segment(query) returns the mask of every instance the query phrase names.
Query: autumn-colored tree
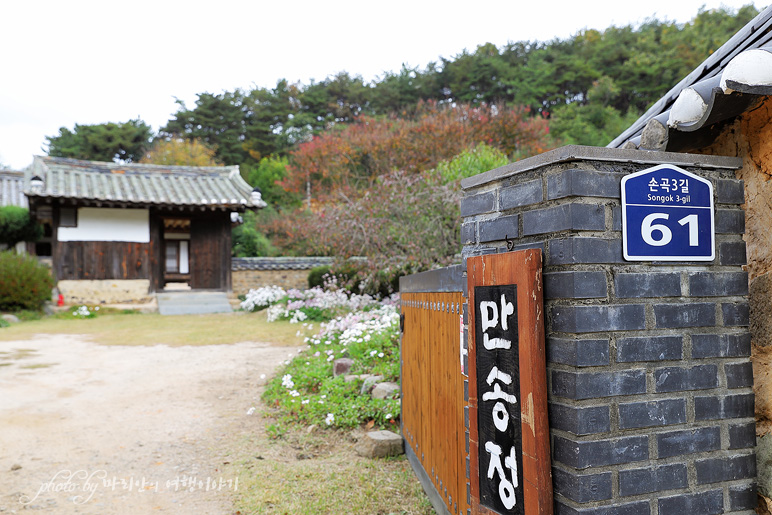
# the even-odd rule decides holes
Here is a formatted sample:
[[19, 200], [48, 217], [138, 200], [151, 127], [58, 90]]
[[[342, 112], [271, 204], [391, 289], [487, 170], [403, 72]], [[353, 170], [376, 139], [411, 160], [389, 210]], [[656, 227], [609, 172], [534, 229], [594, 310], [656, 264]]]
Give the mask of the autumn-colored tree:
[[413, 118], [385, 117], [361, 117], [354, 123], [328, 131], [299, 146], [291, 154], [288, 176], [282, 184], [289, 191], [306, 192], [307, 187], [315, 200], [323, 200], [338, 191], [353, 191], [371, 187], [379, 177], [396, 170], [415, 175], [422, 171], [434, 168], [439, 162], [449, 159], [482, 142], [500, 150], [511, 157], [519, 158], [543, 152], [551, 147], [546, 120], [530, 117], [524, 109], [499, 106], [441, 105], [435, 102], [421, 102]]
[[179, 138], [172, 138], [168, 139], [161, 139], [155, 141], [150, 149], [139, 163], [166, 165], [203, 166], [219, 166], [220, 164], [215, 156], [215, 150], [207, 146], [197, 139], [191, 140], [187, 140]]
[[350, 196], [338, 191], [338, 201], [319, 206], [312, 216], [305, 215], [303, 224], [295, 229], [295, 240], [303, 240], [313, 254], [333, 255], [343, 260], [352, 257], [367, 257], [368, 278], [373, 278], [379, 270], [404, 270], [419, 271], [449, 264], [460, 250], [458, 217], [460, 192], [453, 185], [443, 184], [438, 173], [409, 174], [403, 171], [393, 171], [378, 178], [374, 186]]

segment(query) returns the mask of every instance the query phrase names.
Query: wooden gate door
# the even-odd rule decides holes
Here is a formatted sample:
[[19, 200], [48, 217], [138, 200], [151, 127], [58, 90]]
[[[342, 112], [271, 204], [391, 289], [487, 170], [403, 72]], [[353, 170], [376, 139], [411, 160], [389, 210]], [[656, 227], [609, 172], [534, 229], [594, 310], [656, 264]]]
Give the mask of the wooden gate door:
[[191, 222], [190, 265], [191, 280], [190, 285], [192, 289], [206, 289], [227, 290], [230, 285], [230, 222], [228, 213], [213, 212], [206, 215], [193, 218]]

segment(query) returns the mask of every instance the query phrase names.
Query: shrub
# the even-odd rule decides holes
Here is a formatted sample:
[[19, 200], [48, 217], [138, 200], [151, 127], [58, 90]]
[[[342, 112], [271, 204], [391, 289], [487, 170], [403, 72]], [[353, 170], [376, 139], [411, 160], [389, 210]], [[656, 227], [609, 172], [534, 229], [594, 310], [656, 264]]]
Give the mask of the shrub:
[[42, 265], [33, 257], [7, 252], [0, 252], [0, 309], [7, 310], [27, 309], [32, 310], [40, 310], [45, 302], [51, 299], [51, 292], [54, 282], [48, 269]]
[[237, 257], [263, 257], [276, 255], [277, 251], [265, 235], [257, 230], [256, 220], [256, 216], [252, 211], [248, 211], [243, 214], [244, 223], [234, 228], [232, 232], [232, 254]]
[[325, 276], [329, 274], [331, 270], [330, 266], [323, 265], [312, 268], [308, 276], [308, 284], [309, 288], [319, 287], [323, 287], [324, 285]]
[[[333, 266], [333, 272], [345, 287], [356, 293], [366, 292], [388, 294], [395, 275], [408, 266], [415, 270], [425, 270], [450, 264], [461, 248], [459, 230], [459, 192], [447, 184], [443, 184], [437, 172], [411, 176], [401, 172], [394, 172], [379, 178], [378, 184], [369, 190], [344, 197], [340, 202], [326, 204], [315, 211], [313, 215], [294, 225], [297, 237], [308, 242], [317, 255], [335, 255], [343, 264]], [[350, 261], [351, 257], [365, 257], [366, 261]], [[340, 277], [341, 270], [347, 274], [347, 280]]]
[[36, 241], [42, 236], [43, 230], [41, 225], [36, 222], [29, 214], [27, 209], [15, 206], [0, 207], [0, 243], [6, 244], [10, 249], [21, 241]]

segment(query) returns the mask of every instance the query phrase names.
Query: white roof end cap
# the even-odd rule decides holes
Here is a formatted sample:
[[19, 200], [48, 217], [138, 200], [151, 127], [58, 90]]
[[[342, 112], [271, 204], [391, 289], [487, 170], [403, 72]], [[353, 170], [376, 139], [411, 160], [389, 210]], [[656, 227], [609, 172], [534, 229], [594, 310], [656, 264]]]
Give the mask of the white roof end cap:
[[708, 110], [708, 106], [705, 102], [700, 94], [692, 88], [687, 88], [680, 93], [673, 105], [670, 112], [667, 124], [669, 128], [676, 128], [681, 125], [685, 125], [694, 123], [700, 120]]
[[721, 87], [725, 95], [734, 91], [726, 85], [730, 81], [751, 86], [772, 86], [772, 53], [764, 49], [752, 49], [741, 53], [734, 57], [727, 65], [722, 74], [721, 83]]

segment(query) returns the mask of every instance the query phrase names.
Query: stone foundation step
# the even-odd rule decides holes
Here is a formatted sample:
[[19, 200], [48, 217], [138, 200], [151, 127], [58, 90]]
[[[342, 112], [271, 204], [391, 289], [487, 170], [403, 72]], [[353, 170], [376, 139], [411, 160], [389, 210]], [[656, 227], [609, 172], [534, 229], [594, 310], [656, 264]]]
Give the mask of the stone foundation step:
[[229, 313], [233, 311], [226, 292], [207, 292], [185, 291], [176, 291], [174, 292], [163, 292], [156, 295], [158, 303], [158, 307], [160, 315], [212, 314], [213, 313]]

